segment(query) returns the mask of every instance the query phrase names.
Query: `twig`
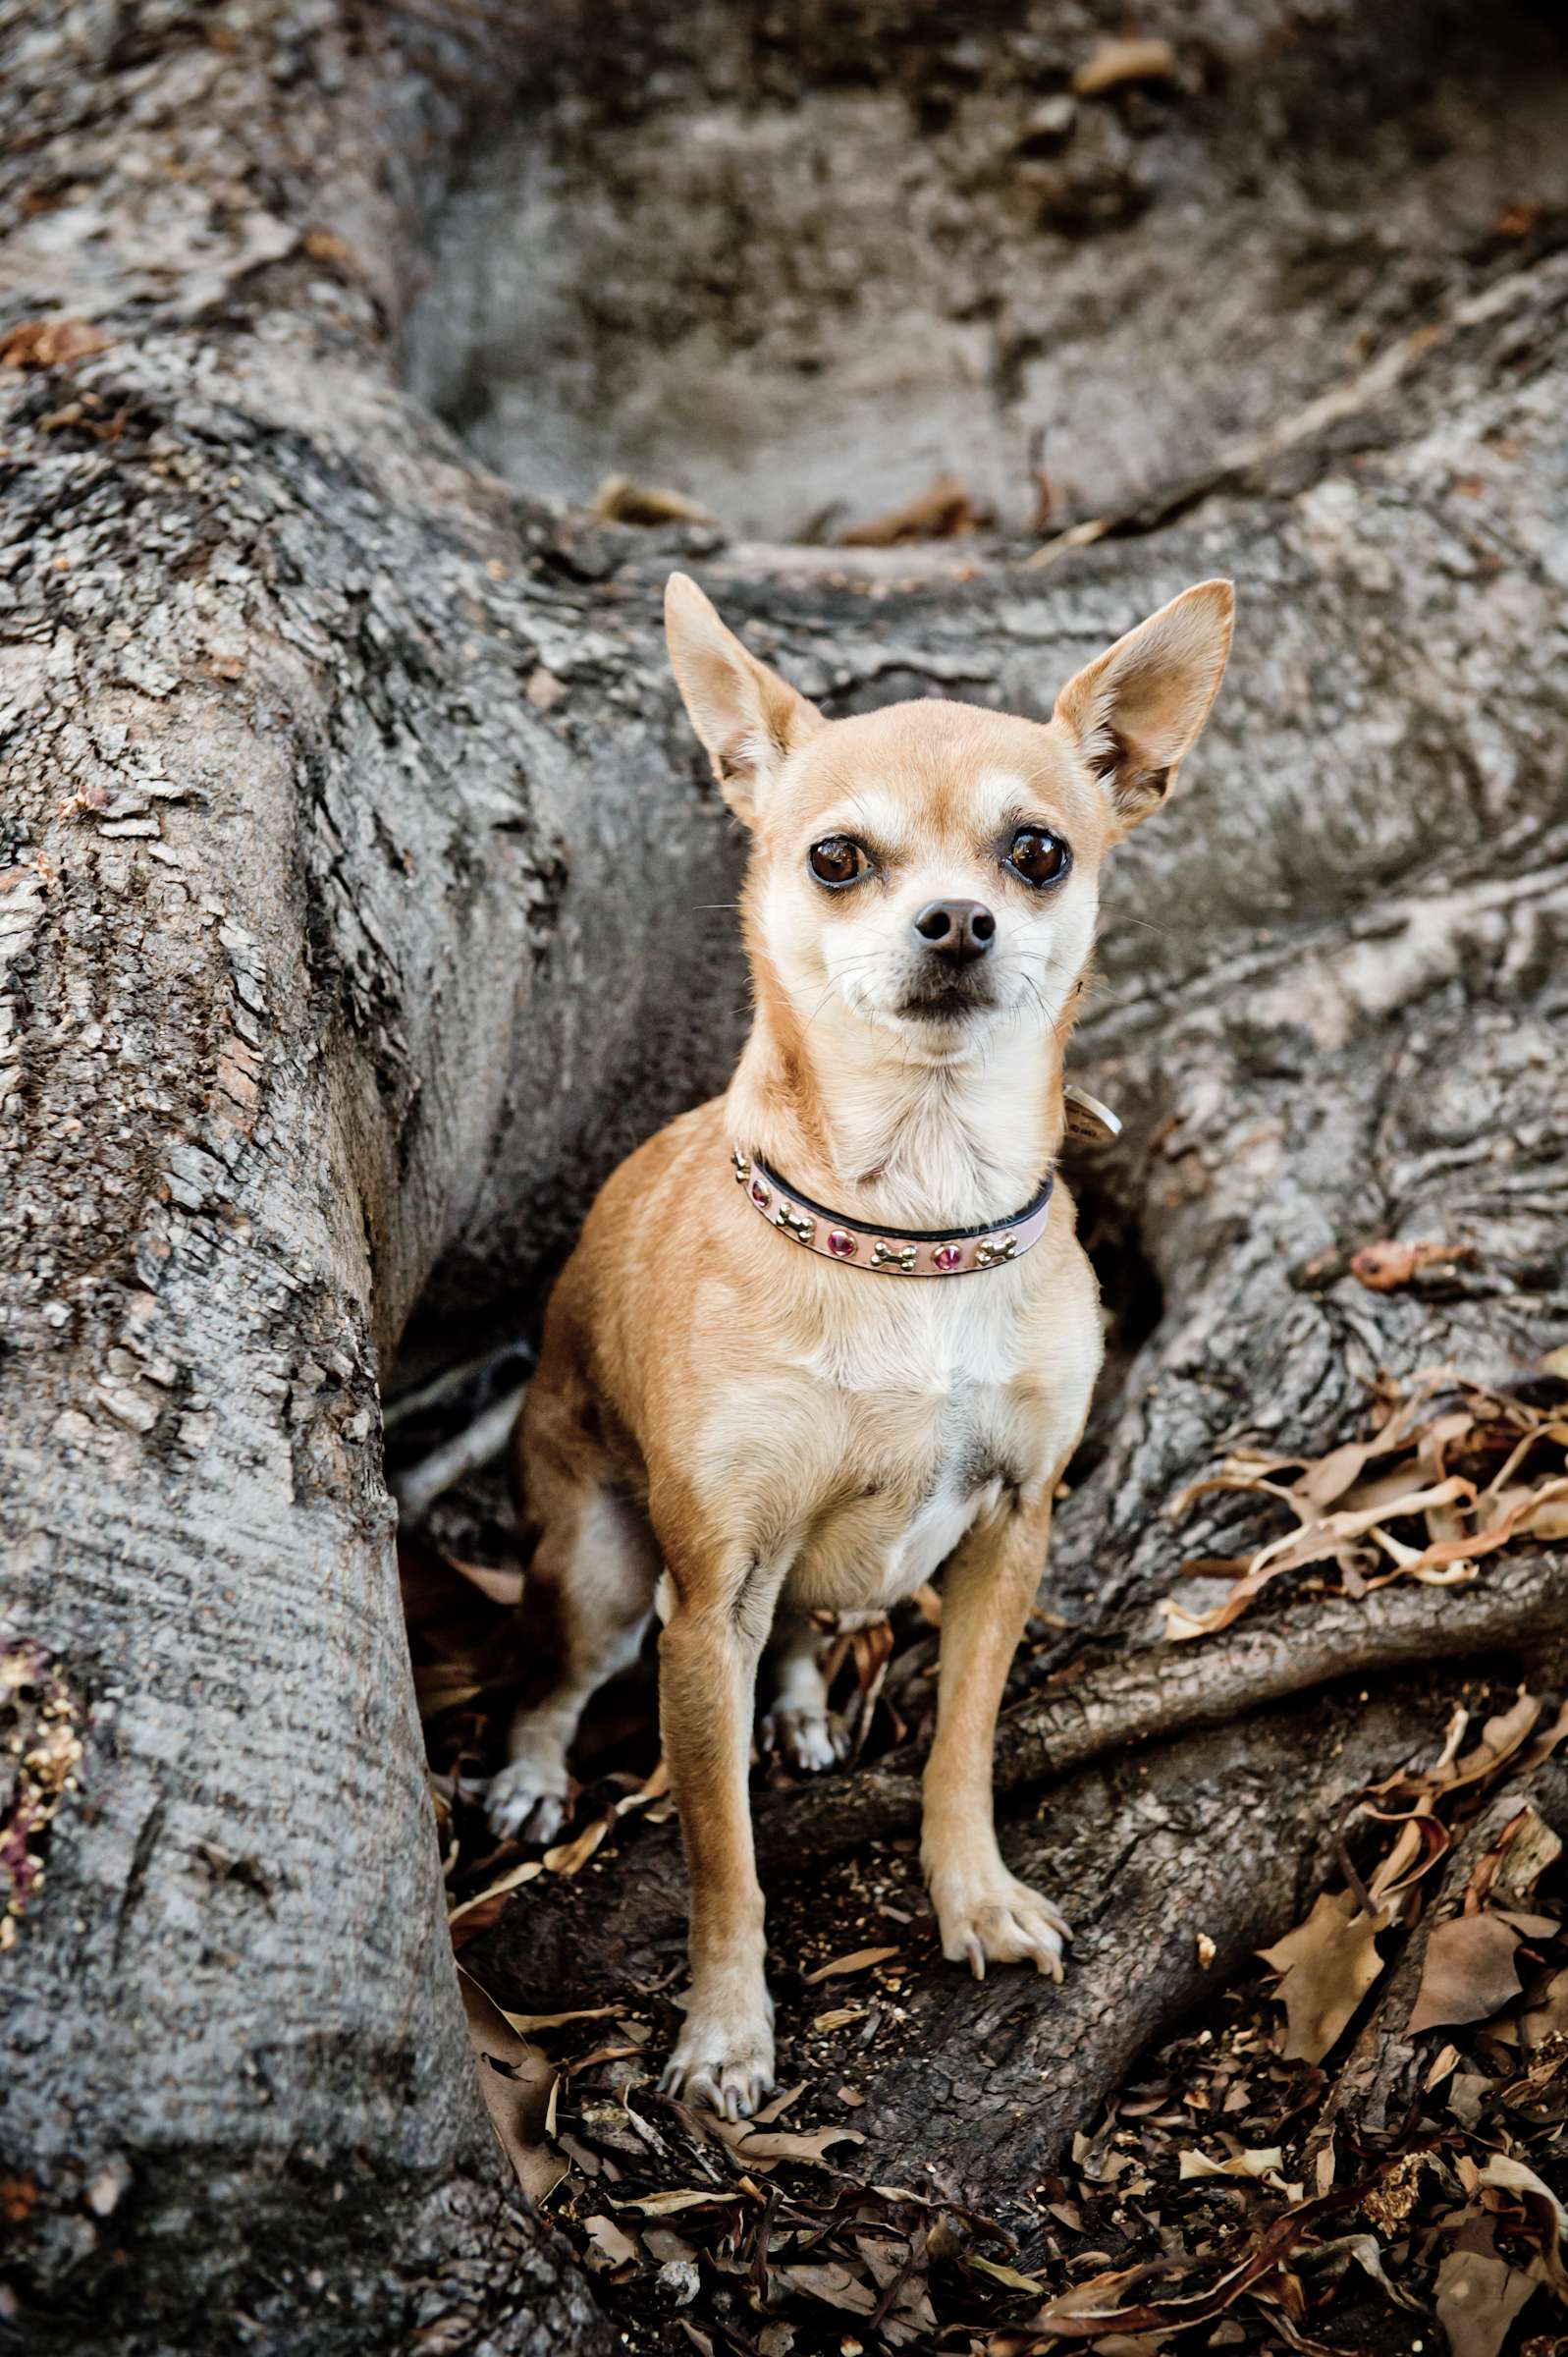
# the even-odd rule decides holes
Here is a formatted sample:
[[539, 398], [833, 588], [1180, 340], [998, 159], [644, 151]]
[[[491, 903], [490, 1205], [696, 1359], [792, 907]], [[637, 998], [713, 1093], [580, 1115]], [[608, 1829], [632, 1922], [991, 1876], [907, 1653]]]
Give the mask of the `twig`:
[[419, 1520], [438, 1497], [502, 1452], [526, 1393], [525, 1384], [506, 1393], [468, 1426], [424, 1458], [392, 1479], [391, 1486], [399, 1504], [401, 1517], [406, 1524]]

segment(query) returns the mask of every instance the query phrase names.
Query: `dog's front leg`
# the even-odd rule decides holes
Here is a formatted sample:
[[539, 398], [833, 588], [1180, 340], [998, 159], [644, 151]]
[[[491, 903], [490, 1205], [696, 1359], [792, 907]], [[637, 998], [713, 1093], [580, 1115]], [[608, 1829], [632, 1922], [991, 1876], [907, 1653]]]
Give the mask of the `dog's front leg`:
[[924, 1778], [922, 1862], [939, 1919], [944, 1954], [983, 1978], [987, 1962], [1028, 1961], [1060, 1981], [1062, 1943], [1071, 1933], [1055, 1907], [1005, 1868], [995, 1836], [992, 1784], [995, 1727], [1006, 1676], [1043, 1570], [1054, 1478], [1036, 1496], [1006, 1505], [966, 1536], [947, 1567], [944, 1580], [938, 1726]]
[[751, 2115], [774, 2085], [773, 2008], [765, 1981], [764, 1900], [755, 1871], [748, 1781], [757, 1665], [772, 1615], [773, 1596], [754, 1571], [749, 1578], [706, 1584], [702, 1601], [678, 1602], [660, 1639], [660, 1683], [664, 1743], [686, 1848], [691, 1895], [689, 1942], [691, 1984], [685, 2022], [663, 2081], [665, 2090], [707, 2105], [730, 2120]]

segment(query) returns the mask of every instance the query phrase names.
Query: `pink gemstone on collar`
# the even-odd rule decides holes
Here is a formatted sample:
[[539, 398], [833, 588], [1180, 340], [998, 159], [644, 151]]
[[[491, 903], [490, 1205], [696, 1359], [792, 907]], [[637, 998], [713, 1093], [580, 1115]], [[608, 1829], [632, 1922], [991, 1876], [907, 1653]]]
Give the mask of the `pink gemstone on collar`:
[[956, 1245], [948, 1244], [936, 1249], [932, 1256], [934, 1267], [946, 1273], [957, 1269], [960, 1265], [962, 1257], [961, 1251]]
[[856, 1249], [855, 1240], [843, 1232], [835, 1230], [830, 1232], [827, 1239], [829, 1251], [835, 1256], [844, 1260], [855, 1256]]
[[765, 1208], [770, 1200], [771, 1190], [759, 1179], [753, 1179], [749, 1190], [751, 1198], [759, 1208]]

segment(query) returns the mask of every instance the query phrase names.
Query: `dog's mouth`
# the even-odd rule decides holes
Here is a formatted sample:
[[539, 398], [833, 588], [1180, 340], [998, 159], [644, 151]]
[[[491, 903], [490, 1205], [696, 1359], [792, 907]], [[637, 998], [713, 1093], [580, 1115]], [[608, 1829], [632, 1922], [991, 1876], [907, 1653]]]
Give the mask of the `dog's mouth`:
[[994, 991], [987, 985], [949, 977], [908, 994], [897, 1009], [898, 1014], [908, 1019], [936, 1023], [960, 1021], [976, 1014], [994, 1012], [998, 1003]]

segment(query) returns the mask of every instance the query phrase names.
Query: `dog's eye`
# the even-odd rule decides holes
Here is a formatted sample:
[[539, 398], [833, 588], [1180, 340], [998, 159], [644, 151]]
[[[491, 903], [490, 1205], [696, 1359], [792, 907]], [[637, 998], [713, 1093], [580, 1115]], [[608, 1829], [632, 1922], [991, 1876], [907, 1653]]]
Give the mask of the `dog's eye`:
[[1070, 861], [1070, 851], [1065, 843], [1046, 830], [1031, 827], [1018, 830], [1013, 839], [1007, 856], [1007, 863], [1030, 885], [1042, 886], [1056, 881], [1065, 871]]
[[837, 888], [851, 884], [869, 871], [870, 861], [861, 846], [849, 838], [834, 836], [813, 844], [807, 855], [812, 874], [820, 883]]

